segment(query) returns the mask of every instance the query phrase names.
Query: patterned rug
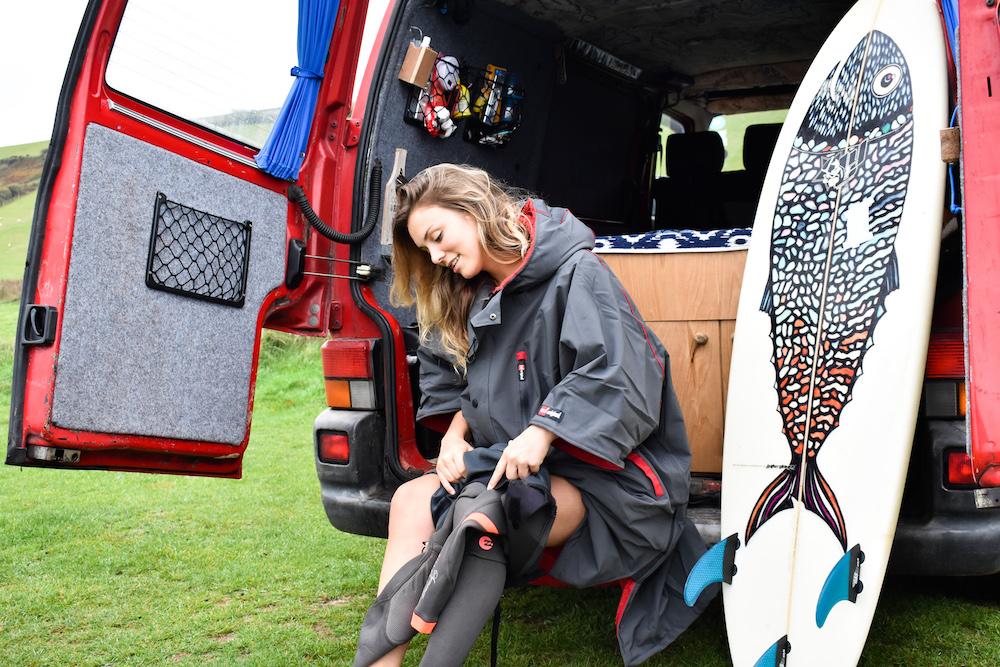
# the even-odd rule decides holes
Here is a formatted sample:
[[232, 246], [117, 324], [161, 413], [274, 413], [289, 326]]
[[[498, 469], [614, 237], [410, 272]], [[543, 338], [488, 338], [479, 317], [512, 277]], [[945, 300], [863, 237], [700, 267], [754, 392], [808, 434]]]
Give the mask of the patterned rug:
[[752, 229], [718, 229], [705, 231], [687, 230], [658, 230], [646, 233], [596, 237], [594, 252], [601, 253], [665, 253], [688, 252], [712, 252], [742, 250], [748, 249]]

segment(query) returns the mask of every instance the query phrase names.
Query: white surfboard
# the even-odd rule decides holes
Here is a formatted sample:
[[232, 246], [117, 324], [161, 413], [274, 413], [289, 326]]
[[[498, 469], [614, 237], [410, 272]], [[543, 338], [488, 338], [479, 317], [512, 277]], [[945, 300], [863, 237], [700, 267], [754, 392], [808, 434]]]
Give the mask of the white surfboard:
[[896, 526], [921, 390], [935, 283], [945, 182], [937, 131], [947, 126], [947, 81], [945, 46], [936, 0], [861, 0], [842, 20], [817, 55], [791, 107], [775, 149], [759, 203], [742, 285], [732, 359], [725, 432], [721, 529], [724, 540], [713, 556], [725, 570], [724, 605], [731, 653], [734, 665], [852, 665], [859, 660], [877, 603]]

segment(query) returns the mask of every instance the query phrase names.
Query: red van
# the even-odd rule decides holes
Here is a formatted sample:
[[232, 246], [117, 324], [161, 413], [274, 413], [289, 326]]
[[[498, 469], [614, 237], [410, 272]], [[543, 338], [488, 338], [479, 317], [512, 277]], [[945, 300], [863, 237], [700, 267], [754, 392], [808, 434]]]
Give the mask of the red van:
[[[431, 468], [440, 437], [413, 420], [418, 395], [415, 314], [388, 304], [390, 214], [393, 177], [443, 161], [472, 163], [572, 210], [600, 235], [620, 237], [694, 226], [735, 229], [750, 226], [772, 135], [817, 49], [852, 3], [848, 0], [647, 3], [519, 0], [400, 0], [327, 3], [328, 18], [288, 16], [286, 3], [230, 3], [92, 0], [86, 11], [65, 77], [35, 213], [23, 285], [6, 463], [14, 465], [238, 477], [249, 433], [262, 328], [328, 338], [322, 349], [328, 406], [315, 420], [316, 465], [325, 509], [334, 527], [357, 534], [386, 535], [389, 499], [397, 485]], [[1000, 256], [1000, 171], [989, 152], [1000, 142], [994, 87], [1000, 92], [1000, 29], [994, 0], [960, 0], [961, 78], [953, 83], [962, 105], [945, 142], [952, 150], [956, 212], [945, 210], [936, 308], [924, 394], [891, 566], [895, 572], [974, 575], [1000, 572], [1000, 347], [989, 335], [1000, 321], [993, 258]], [[698, 254], [646, 256], [642, 280], [679, 294], [690, 281], [716, 281], [714, 309], [704, 314], [705, 301], [661, 318], [686, 414], [694, 458], [691, 513], [707, 541], [718, 540], [722, 421], [741, 252], [713, 264]], [[445, 92], [469, 97], [450, 137], [435, 136], [425, 123], [428, 71], [451, 55], [461, 83]], [[292, 68], [302, 101], [279, 112]], [[275, 130], [297, 117], [300, 136]], [[290, 145], [283, 168], [268, 159]], [[727, 158], [703, 159], [724, 144]]]

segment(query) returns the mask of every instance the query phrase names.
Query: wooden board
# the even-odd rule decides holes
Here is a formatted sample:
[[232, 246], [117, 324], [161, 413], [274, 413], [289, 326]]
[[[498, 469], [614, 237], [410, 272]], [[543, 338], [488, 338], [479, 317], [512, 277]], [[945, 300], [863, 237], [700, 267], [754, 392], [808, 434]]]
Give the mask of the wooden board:
[[703, 253], [693, 252], [670, 254], [645, 253], [639, 254], [600, 254], [602, 258], [616, 274], [633, 298], [647, 322], [662, 321], [721, 320], [735, 318], [746, 254], [745, 251]]
[[[792, 646], [787, 665], [851, 665], [861, 654], [878, 598], [893, 538], [918, 408], [934, 290], [945, 178], [937, 132], [947, 124], [946, 54], [935, 0], [861, 0], [844, 18], [821, 49], [798, 91], [777, 143], [758, 208], [740, 296], [727, 401], [723, 470], [722, 535], [738, 537], [737, 574], [724, 590], [728, 637], [734, 665], [752, 665], [767, 654], [771, 664], [785, 664], [781, 651], [769, 656], [786, 639]], [[855, 600], [829, 606], [828, 576], [841, 563], [857, 564], [855, 545], [867, 556], [859, 572], [864, 588]], [[840, 595], [849, 599], [854, 571], [847, 569]]]

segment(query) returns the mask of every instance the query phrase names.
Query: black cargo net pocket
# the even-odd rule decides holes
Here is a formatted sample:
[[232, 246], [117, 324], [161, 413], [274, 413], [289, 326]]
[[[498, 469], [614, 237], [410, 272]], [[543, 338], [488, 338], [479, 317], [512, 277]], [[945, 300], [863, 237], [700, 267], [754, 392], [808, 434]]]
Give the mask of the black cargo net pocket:
[[245, 295], [251, 233], [251, 221], [239, 222], [194, 209], [170, 200], [163, 194], [158, 192], [156, 197], [146, 276], [147, 287], [235, 307], [243, 307]]

